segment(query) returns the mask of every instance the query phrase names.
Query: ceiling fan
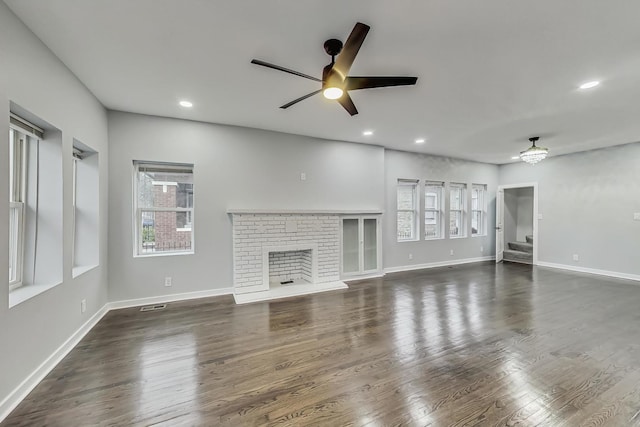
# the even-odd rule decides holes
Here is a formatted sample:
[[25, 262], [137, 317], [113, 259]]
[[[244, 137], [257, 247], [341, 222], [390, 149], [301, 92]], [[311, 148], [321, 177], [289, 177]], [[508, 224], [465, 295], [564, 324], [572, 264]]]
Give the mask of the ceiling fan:
[[351, 116], [359, 114], [348, 92], [352, 90], [357, 90], [392, 86], [413, 85], [417, 82], [417, 77], [400, 77], [376, 76], [356, 77], [347, 75], [370, 28], [368, 25], [358, 22], [344, 44], [338, 39], [329, 39], [324, 44], [325, 52], [332, 57], [331, 63], [324, 67], [321, 79], [293, 70], [253, 58], [251, 63], [292, 74], [322, 83], [322, 88], [294, 100], [279, 107], [285, 109], [297, 103], [321, 92], [326, 98], [335, 100], [347, 110]]

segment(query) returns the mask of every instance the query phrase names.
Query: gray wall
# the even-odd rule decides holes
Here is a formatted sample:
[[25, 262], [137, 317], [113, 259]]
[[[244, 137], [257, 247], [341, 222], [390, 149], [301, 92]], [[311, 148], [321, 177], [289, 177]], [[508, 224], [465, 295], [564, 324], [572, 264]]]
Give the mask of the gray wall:
[[[3, 349], [0, 353], [0, 402], [83, 324], [107, 302], [106, 242], [107, 170], [107, 143], [107, 117], [104, 108], [74, 76], [17, 18], [4, 3], [0, 2], [0, 100], [0, 158], [0, 229], [0, 276], [5, 277], [0, 288], [0, 339]], [[8, 270], [8, 185], [8, 126], [9, 106], [12, 101], [54, 126], [62, 131], [63, 212], [62, 265], [62, 284], [9, 309], [7, 284]], [[100, 167], [100, 200], [102, 208], [100, 214], [100, 267], [72, 280], [72, 217], [71, 213], [72, 195], [72, 146], [74, 137], [86, 142], [103, 154]], [[87, 301], [87, 311], [81, 315], [80, 302], [85, 297]]]
[[[231, 208], [335, 210], [382, 210], [384, 206], [384, 150], [380, 147], [324, 140], [252, 129], [116, 112], [109, 112], [110, 166], [110, 238], [109, 248], [110, 282], [109, 295], [111, 300], [121, 300], [232, 287], [232, 236], [230, 216], [226, 212]], [[194, 206], [195, 254], [188, 255], [136, 258], [132, 256], [132, 160], [167, 161], [194, 164]], [[173, 277], [172, 288], [163, 287], [165, 276]], [[306, 181], [300, 179], [301, 171], [306, 173]]]
[[[640, 212], [640, 143], [549, 158], [534, 166], [520, 163], [500, 166], [500, 183], [504, 185], [538, 181], [539, 209], [542, 219], [538, 220], [539, 228], [538, 240], [539, 261], [634, 275], [640, 275], [640, 221], [633, 221], [633, 212]], [[576, 262], [572, 260], [572, 254], [578, 254], [580, 260]]]
[[504, 245], [507, 250], [508, 248], [508, 242], [513, 242], [517, 240], [518, 216], [518, 200], [517, 189], [505, 189], [504, 194], [504, 221], [503, 225], [504, 229]]
[[[383, 220], [384, 268], [393, 268], [441, 262], [451, 262], [488, 256], [495, 256], [495, 199], [498, 175], [498, 167], [494, 165], [440, 157], [390, 150], [385, 150], [385, 213]], [[421, 240], [413, 242], [397, 242], [396, 227], [396, 187], [398, 179], [417, 179], [422, 183], [426, 180], [467, 183], [467, 207], [471, 202], [471, 184], [487, 184], [487, 235], [482, 237], [470, 237], [470, 216], [467, 215], [468, 237], [464, 238], [432, 240]], [[448, 238], [448, 219], [445, 217], [445, 234]], [[448, 209], [448, 194], [445, 190], [445, 202]], [[420, 193], [420, 203], [424, 205], [424, 197]], [[450, 256], [450, 250], [454, 250], [454, 255]], [[422, 234], [423, 228], [422, 224], [420, 228]], [[409, 260], [409, 254], [414, 258]], [[479, 251], [482, 245], [483, 251]]]
[[517, 202], [518, 206], [517, 217], [516, 240], [520, 242], [526, 242], [526, 235], [533, 235], [533, 220], [534, 196], [533, 187], [522, 188], [517, 189]]
[[504, 226], [504, 230], [505, 248], [508, 242], [526, 242], [526, 235], [533, 235], [533, 212], [534, 202], [533, 187], [519, 188], [505, 189], [504, 194], [505, 211]]

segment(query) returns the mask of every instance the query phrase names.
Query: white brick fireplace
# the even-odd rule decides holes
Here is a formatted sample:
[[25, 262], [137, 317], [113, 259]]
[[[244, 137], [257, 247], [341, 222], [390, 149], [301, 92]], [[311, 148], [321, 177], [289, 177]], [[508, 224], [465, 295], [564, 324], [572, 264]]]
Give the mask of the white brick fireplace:
[[[233, 210], [228, 212], [232, 215], [233, 234], [234, 292], [237, 302], [247, 302], [316, 292], [347, 287], [340, 279], [340, 215], [336, 213], [281, 212], [277, 213]], [[290, 284], [281, 284], [281, 282], [293, 282]]]

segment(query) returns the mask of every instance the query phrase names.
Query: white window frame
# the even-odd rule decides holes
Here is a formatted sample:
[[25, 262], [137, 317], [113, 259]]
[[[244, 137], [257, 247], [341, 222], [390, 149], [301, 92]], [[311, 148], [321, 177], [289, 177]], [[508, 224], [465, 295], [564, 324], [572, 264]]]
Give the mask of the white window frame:
[[10, 224], [14, 222], [10, 219], [15, 214], [15, 228], [10, 227], [9, 234], [9, 269], [13, 271], [9, 277], [9, 291], [13, 291], [23, 285], [24, 238], [25, 230], [24, 218], [25, 214], [26, 184], [26, 153], [29, 135], [10, 124], [10, 135], [9, 139], [10, 147], [10, 189], [9, 194]]
[[[187, 255], [195, 253], [194, 224], [194, 210], [193, 206], [189, 208], [182, 208], [138, 207], [138, 175], [140, 166], [150, 166], [165, 169], [169, 171], [172, 169], [184, 171], [190, 169], [193, 176], [193, 165], [160, 162], [142, 161], [133, 161], [133, 179], [134, 233], [133, 240], [135, 244], [134, 251], [134, 257], [147, 257], [177, 255]], [[191, 229], [178, 229], [175, 231], [190, 231], [191, 237], [191, 248], [187, 250], [179, 250], [155, 252], [143, 252], [142, 229], [140, 228], [144, 212], [176, 212], [187, 212], [187, 217], [191, 218]], [[154, 182], [153, 184], [166, 186], [173, 185], [177, 186], [177, 182]]]
[[[396, 209], [397, 213], [396, 218], [396, 234], [398, 243], [399, 242], [419, 241], [419, 200], [418, 185], [419, 181], [417, 180], [398, 179], [397, 183], [396, 200]], [[412, 213], [413, 218], [412, 225], [411, 236], [404, 238], [400, 238], [398, 231], [399, 219], [400, 213], [408, 213], [406, 212]], [[398, 191], [400, 188], [406, 186], [411, 187], [413, 192], [413, 207], [410, 209], [398, 209]]]
[[[425, 205], [424, 214], [424, 236], [425, 240], [436, 240], [443, 239], [444, 237], [444, 182], [440, 181], [424, 181], [424, 199]], [[434, 236], [427, 236], [427, 213], [433, 213], [433, 215], [436, 219], [438, 227], [437, 228], [437, 234]], [[435, 189], [437, 197], [435, 208], [428, 208], [427, 203], [428, 197], [426, 192], [430, 189]]]
[[[467, 183], [458, 183], [452, 182], [449, 186], [449, 237], [453, 239], [458, 238], [467, 238], [467, 217], [466, 213], [467, 207], [467, 197], [466, 193], [467, 187]], [[459, 212], [460, 214], [460, 229], [458, 234], [451, 234], [451, 219], [453, 214]], [[453, 193], [458, 190], [460, 190], [460, 200], [461, 202], [460, 209], [453, 209], [451, 201]]]
[[[472, 223], [476, 213], [479, 215], [478, 226], [474, 234], [473, 227], [472, 225], [471, 229], [471, 233], [472, 237], [479, 237], [487, 235], [486, 216], [487, 204], [486, 200], [487, 186], [486, 184], [472, 184], [472, 194], [471, 215], [471, 219]], [[478, 209], [473, 209], [473, 202], [474, 198], [473, 196], [475, 192], [478, 192], [478, 201], [477, 205]]]

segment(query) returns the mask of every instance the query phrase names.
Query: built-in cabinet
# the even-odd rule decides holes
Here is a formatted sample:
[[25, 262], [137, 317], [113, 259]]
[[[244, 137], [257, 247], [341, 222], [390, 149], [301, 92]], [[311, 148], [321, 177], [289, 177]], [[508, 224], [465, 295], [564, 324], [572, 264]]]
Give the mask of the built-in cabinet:
[[380, 216], [345, 216], [341, 218], [341, 276], [345, 278], [361, 276], [370, 276], [380, 273], [382, 264], [381, 247]]

